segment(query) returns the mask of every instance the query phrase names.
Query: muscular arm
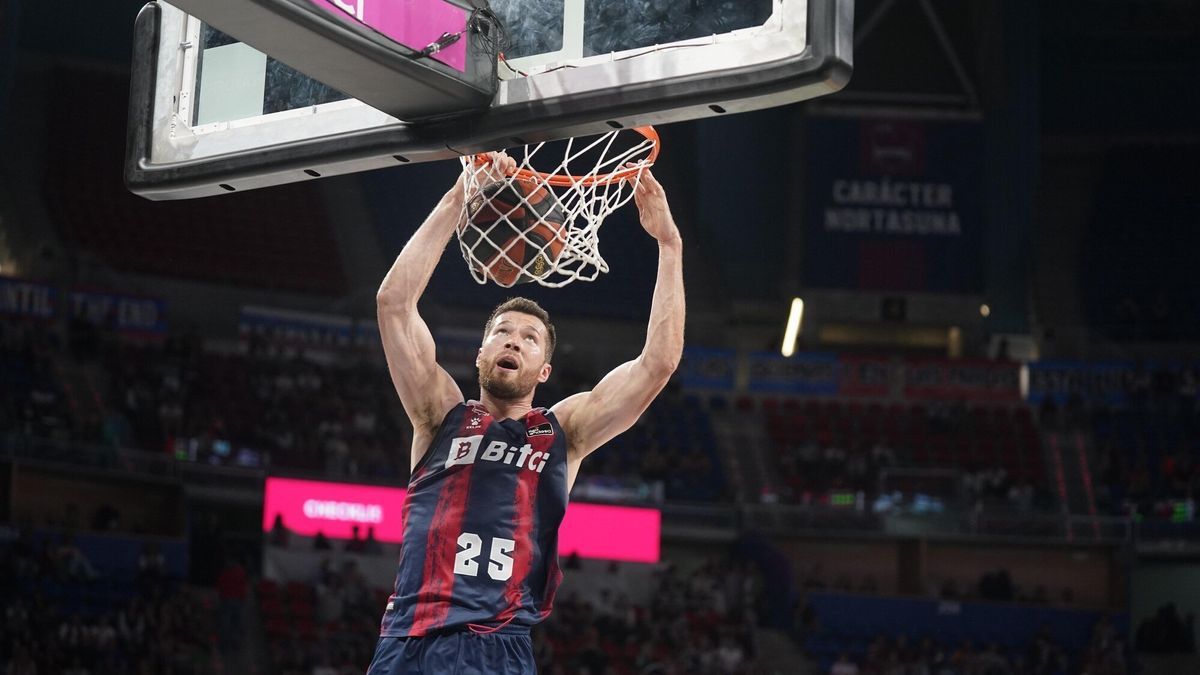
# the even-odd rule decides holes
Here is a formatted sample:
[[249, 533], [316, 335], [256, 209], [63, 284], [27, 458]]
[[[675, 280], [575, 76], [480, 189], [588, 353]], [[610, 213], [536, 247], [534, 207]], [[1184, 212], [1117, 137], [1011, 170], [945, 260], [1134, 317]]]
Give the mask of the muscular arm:
[[646, 170], [634, 194], [643, 226], [657, 241], [659, 248], [659, 262], [645, 344], [639, 357], [619, 366], [603, 378], [592, 390], [565, 399], [553, 409], [568, 437], [569, 449], [569, 480], [572, 484], [581, 460], [601, 445], [632, 426], [666, 384], [678, 365], [682, 353], [685, 316], [685, 305], [682, 275], [682, 243], [661, 186], [650, 172]]
[[[462, 400], [462, 395], [454, 381], [435, 361], [436, 349], [430, 330], [417, 311], [417, 304], [448, 241], [454, 231], [460, 217], [463, 197], [461, 185], [457, 185], [444, 195], [432, 212], [408, 241], [385, 277], [377, 293], [377, 315], [384, 351], [393, 383], [414, 429], [414, 454], [419, 451], [418, 439], [430, 437], [451, 407]], [[420, 457], [413, 456], [412, 462], [414, 466]]]
[[[464, 397], [450, 375], [437, 364], [435, 343], [427, 325], [418, 313], [417, 303], [461, 217], [464, 192], [462, 178], [444, 195], [432, 212], [408, 241], [385, 277], [377, 293], [377, 313], [380, 332], [391, 378], [414, 429], [413, 449], [411, 463], [414, 467], [427, 448], [447, 412]], [[505, 154], [492, 157], [499, 171], [513, 162]]]

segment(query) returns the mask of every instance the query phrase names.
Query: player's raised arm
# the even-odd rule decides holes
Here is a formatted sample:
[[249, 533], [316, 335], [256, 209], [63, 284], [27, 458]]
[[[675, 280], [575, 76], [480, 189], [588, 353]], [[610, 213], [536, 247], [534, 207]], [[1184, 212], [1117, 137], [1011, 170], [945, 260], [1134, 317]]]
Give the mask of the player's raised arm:
[[685, 317], [685, 305], [682, 272], [682, 242], [669, 208], [663, 188], [648, 169], [643, 173], [634, 193], [643, 228], [657, 240], [659, 248], [658, 269], [644, 348], [638, 357], [614, 369], [591, 390], [565, 399], [553, 409], [568, 437], [570, 466], [572, 478], [581, 460], [601, 445], [632, 426], [666, 384], [678, 365], [682, 354]]
[[[418, 438], [433, 433], [448, 411], [463, 399], [462, 393], [451, 377], [435, 362], [435, 340], [418, 312], [417, 303], [461, 217], [464, 197], [463, 178], [458, 181], [442, 198], [432, 212], [407, 242], [384, 279], [377, 293], [377, 314], [385, 355], [393, 382]], [[494, 156], [498, 171], [514, 161], [501, 153]], [[414, 453], [413, 464], [420, 460]], [[414, 448], [425, 447], [414, 442]]]

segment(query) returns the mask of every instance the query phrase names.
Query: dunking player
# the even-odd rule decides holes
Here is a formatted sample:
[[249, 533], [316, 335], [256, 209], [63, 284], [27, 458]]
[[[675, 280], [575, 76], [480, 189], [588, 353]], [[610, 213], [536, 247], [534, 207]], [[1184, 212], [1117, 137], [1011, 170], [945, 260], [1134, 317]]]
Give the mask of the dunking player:
[[[462, 181], [448, 192], [402, 250], [378, 291], [378, 319], [390, 373], [413, 427], [412, 470], [404, 516], [404, 532], [397, 579], [382, 620], [381, 635], [368, 675], [431, 674], [525, 675], [536, 671], [529, 635], [530, 627], [548, 616], [561, 575], [557, 562], [557, 531], [583, 458], [632, 425], [666, 384], [682, 353], [685, 306], [681, 267], [681, 240], [660, 183], [646, 170], [634, 194], [643, 227], [658, 243], [660, 257], [643, 353], [607, 374], [592, 390], [566, 398], [548, 410], [531, 406], [536, 386], [549, 378], [556, 333], [547, 313], [533, 301], [515, 297], [497, 307], [487, 321], [477, 359], [480, 388], [479, 401], [467, 401], [451, 377], [436, 364], [434, 339], [417, 311], [417, 302], [461, 217], [464, 196]], [[515, 161], [502, 153], [493, 155], [493, 171], [511, 168]]]

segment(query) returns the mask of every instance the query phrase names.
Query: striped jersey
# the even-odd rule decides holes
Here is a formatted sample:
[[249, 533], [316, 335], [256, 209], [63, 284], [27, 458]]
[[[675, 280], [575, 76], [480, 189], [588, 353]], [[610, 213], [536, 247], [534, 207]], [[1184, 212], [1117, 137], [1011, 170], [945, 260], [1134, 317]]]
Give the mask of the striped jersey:
[[535, 408], [519, 420], [494, 418], [482, 404], [473, 401], [456, 405], [445, 418], [432, 443], [410, 478], [404, 510], [404, 529], [397, 578], [381, 623], [381, 637], [421, 636], [443, 629], [464, 626], [479, 630], [504, 626], [529, 627], [548, 616], [562, 574], [558, 566], [557, 533], [567, 507], [567, 445], [563, 430], [550, 410]]

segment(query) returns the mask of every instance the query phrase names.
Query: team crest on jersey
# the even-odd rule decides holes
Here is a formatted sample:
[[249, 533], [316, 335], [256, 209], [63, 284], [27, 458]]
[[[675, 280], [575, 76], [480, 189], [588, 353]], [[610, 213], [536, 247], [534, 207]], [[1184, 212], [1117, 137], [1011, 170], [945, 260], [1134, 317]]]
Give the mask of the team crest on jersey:
[[446, 468], [456, 465], [474, 464], [483, 435], [476, 435], [467, 437], [459, 437], [452, 439], [445, 465]]
[[527, 429], [527, 437], [536, 437], [553, 435], [554, 433], [552, 426], [548, 423], [544, 423]]

